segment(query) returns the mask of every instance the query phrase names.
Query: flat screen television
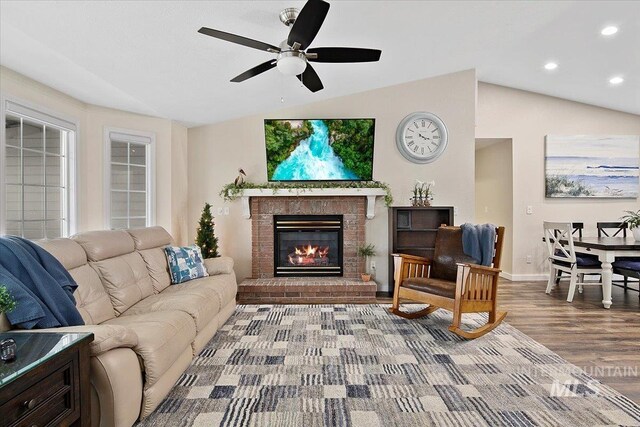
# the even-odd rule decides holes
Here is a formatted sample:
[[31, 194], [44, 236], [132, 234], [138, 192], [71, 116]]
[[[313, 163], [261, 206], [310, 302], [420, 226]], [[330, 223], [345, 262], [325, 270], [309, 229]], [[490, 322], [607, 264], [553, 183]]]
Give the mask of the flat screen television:
[[373, 179], [373, 166], [375, 119], [301, 119], [297, 120], [267, 119], [264, 121], [268, 180], [273, 181], [368, 181]]

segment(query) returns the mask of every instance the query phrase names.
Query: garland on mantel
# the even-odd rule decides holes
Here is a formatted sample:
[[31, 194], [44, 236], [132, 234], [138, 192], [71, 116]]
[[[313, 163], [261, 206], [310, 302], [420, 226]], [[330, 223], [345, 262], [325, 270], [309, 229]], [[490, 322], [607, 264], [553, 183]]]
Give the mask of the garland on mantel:
[[302, 193], [308, 190], [319, 189], [334, 189], [338, 188], [342, 189], [361, 188], [379, 188], [384, 190], [386, 194], [384, 198], [386, 207], [391, 206], [393, 199], [390, 187], [385, 183], [378, 181], [351, 181], [347, 182], [298, 182], [294, 183], [288, 182], [276, 182], [260, 183], [244, 182], [240, 184], [230, 183], [223, 187], [219, 194], [226, 201], [231, 201], [235, 200], [242, 195], [243, 190], [250, 189], [259, 189], [272, 190], [274, 194], [278, 191], [290, 189], [297, 190]]

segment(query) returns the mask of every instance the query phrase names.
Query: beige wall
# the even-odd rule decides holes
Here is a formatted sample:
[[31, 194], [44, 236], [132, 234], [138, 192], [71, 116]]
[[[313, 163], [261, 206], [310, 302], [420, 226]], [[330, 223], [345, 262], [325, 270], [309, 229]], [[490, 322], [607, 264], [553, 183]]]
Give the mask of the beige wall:
[[32, 106], [77, 122], [79, 126], [77, 149], [78, 231], [101, 229], [105, 228], [104, 195], [104, 127], [111, 127], [156, 133], [156, 179], [156, 223], [163, 226], [172, 233], [184, 233], [183, 229], [178, 231], [180, 221], [174, 219], [180, 212], [184, 212], [184, 196], [173, 196], [175, 188], [181, 188], [186, 193], [186, 129], [170, 120], [145, 116], [86, 104], [28, 78], [4, 67], [0, 67], [0, 88], [2, 96], [27, 103]]
[[187, 163], [188, 159], [187, 128], [173, 121], [171, 128], [172, 132], [171, 161], [171, 201], [172, 235], [177, 242], [185, 243], [191, 239], [188, 232], [188, 167]]
[[513, 187], [512, 150], [510, 139], [476, 139], [475, 164], [475, 223], [490, 223], [505, 227], [505, 235], [503, 243], [502, 257], [500, 267], [507, 278], [511, 278], [512, 270], [513, 214]]
[[[623, 209], [640, 209], [640, 200], [544, 199], [544, 137], [548, 134], [599, 134], [640, 135], [640, 116], [606, 109], [547, 96], [485, 83], [479, 83], [476, 138], [511, 138], [513, 142], [513, 167], [514, 171], [513, 194], [513, 271], [515, 279], [542, 278], [546, 270], [546, 250], [541, 243], [543, 220], [564, 221], [584, 221], [587, 235], [594, 235], [596, 221], [615, 220], [621, 216]], [[526, 264], [526, 255], [533, 255], [533, 264]], [[534, 209], [531, 215], [526, 214], [527, 205]], [[612, 89], [611, 96], [615, 96], [615, 91], [620, 89]]]
[[[330, 118], [371, 117], [376, 119], [376, 143], [374, 157], [374, 179], [386, 182], [392, 187], [396, 205], [407, 205], [414, 179], [436, 180], [435, 205], [451, 205], [457, 207], [456, 223], [472, 221], [474, 216], [474, 130], [476, 85], [475, 72], [471, 70], [403, 84], [281, 110], [267, 115], [260, 115], [189, 129], [188, 133], [189, 195], [189, 231], [193, 234], [203, 205], [207, 201], [213, 205], [217, 231], [222, 253], [234, 257], [236, 264], [236, 272], [240, 279], [251, 276], [251, 225], [249, 220], [242, 218], [239, 200], [229, 203], [230, 216], [217, 216], [217, 208], [225, 206], [218, 194], [222, 186], [235, 178], [239, 167], [244, 168], [250, 181], [266, 182], [266, 166], [263, 124], [263, 118]], [[443, 119], [449, 129], [449, 146], [441, 158], [432, 164], [418, 165], [410, 163], [401, 156], [395, 146], [396, 127], [404, 116], [417, 111], [427, 111], [435, 113]], [[376, 259], [379, 290], [387, 289], [388, 257], [388, 216], [383, 201], [378, 200], [376, 218], [367, 222], [367, 240], [375, 244], [379, 254]]]

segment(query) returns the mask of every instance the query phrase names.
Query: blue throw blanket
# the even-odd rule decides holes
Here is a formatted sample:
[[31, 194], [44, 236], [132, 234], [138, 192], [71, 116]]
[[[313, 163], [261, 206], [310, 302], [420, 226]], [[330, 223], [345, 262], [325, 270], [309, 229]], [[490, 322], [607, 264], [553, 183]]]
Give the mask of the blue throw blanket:
[[2, 236], [0, 240], [0, 284], [5, 285], [10, 293], [17, 302], [16, 309], [6, 314], [9, 321], [13, 326], [18, 326], [26, 329], [84, 325], [83, 320], [75, 305], [73, 293], [77, 285], [71, 276], [58, 260], [41, 247], [28, 240], [13, 236]]
[[479, 265], [490, 266], [493, 260], [496, 234], [496, 226], [492, 224], [481, 224], [477, 225], [466, 223], [461, 225], [462, 235], [463, 250], [465, 254], [477, 260]]

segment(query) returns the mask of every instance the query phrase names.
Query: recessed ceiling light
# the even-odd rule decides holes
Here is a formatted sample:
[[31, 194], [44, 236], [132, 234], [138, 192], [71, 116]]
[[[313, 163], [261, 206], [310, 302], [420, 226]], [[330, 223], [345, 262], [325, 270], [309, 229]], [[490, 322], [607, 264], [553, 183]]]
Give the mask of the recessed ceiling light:
[[558, 66], [558, 64], [554, 62], [549, 62], [545, 64], [544, 67], [547, 70], [555, 70]]
[[619, 76], [616, 76], [609, 79], [609, 83], [613, 85], [618, 85], [624, 82], [624, 78]]
[[618, 32], [618, 28], [614, 26], [607, 26], [601, 30], [601, 34], [605, 36], [610, 36], [615, 34]]

